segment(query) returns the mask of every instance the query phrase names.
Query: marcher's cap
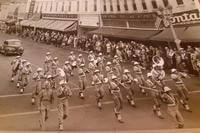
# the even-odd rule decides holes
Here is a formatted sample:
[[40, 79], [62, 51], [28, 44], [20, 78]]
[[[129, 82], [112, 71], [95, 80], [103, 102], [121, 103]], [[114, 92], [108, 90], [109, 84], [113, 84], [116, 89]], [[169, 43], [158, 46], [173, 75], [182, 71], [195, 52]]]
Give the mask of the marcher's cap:
[[152, 65], [153, 69], [154, 68], [158, 66], [155, 64]]
[[52, 76], [50, 75], [48, 75], [47, 78], [48, 79], [52, 78]]
[[111, 62], [107, 62], [107, 65], [111, 65]]
[[50, 55], [50, 52], [47, 52], [46, 55]]
[[98, 69], [93, 72], [95, 73], [99, 73], [100, 71]]
[[54, 60], [58, 60], [58, 57], [55, 57]]
[[75, 52], [71, 51], [70, 54], [73, 54]]
[[172, 74], [173, 73], [177, 71], [177, 70], [173, 68], [174, 69], [171, 69]]
[[69, 61], [65, 61], [65, 64], [69, 64]]
[[117, 54], [116, 56], [115, 54], [114, 58], [118, 58]]
[[37, 71], [38, 72], [42, 71], [42, 68], [38, 68]]
[[114, 74], [112, 77], [112, 80], [117, 79], [117, 78]]
[[28, 61], [24, 59], [23, 61], [22, 59], [22, 63], [24, 63]]
[[21, 57], [21, 56], [17, 56], [16, 59], [22, 58]]
[[164, 92], [167, 92], [172, 90], [168, 87], [166, 85], [163, 89]]
[[92, 51], [89, 52], [90, 54], [94, 52]]
[[99, 53], [99, 56], [102, 56], [102, 53]]
[[61, 85], [66, 84], [66, 82], [62, 80], [62, 82], [61, 80], [59, 84]]
[[139, 65], [139, 63], [138, 62], [134, 62], [134, 65]]
[[79, 57], [82, 57], [82, 54], [79, 54]]
[[152, 75], [152, 73], [147, 73], [147, 77], [151, 77]]
[[86, 65], [82, 64], [81, 63], [80, 67], [84, 67]]
[[129, 73], [130, 72], [127, 68], [126, 70], [125, 68], [124, 73]]
[[32, 64], [29, 62], [28, 61], [26, 65], [27, 65], [27, 66]]

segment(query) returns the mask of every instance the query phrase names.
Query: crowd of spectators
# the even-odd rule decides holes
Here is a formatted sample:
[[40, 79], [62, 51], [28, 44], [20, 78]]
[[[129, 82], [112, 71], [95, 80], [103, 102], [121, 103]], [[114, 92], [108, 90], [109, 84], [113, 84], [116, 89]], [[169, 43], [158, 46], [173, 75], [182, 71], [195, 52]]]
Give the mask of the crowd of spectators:
[[34, 30], [33, 28], [23, 28], [22, 32], [18, 35], [24, 38], [30, 38], [37, 42], [45, 43], [51, 45], [55, 45], [55, 47], [59, 47], [66, 48], [72, 47], [79, 50], [86, 51], [93, 51], [97, 54], [101, 52], [107, 57], [112, 57], [116, 54], [122, 62], [139, 61], [144, 68], [150, 69], [152, 65], [152, 57], [156, 55], [162, 57], [165, 63], [164, 68], [168, 70], [175, 67], [181, 71], [186, 71], [194, 75], [198, 75], [200, 70], [200, 48], [188, 46], [184, 49], [177, 50], [176, 48], [170, 46], [158, 45], [157, 47], [150, 45], [144, 45], [135, 41], [115, 41], [111, 39], [101, 37], [95, 34], [90, 36], [91, 37], [85, 36], [78, 36], [74, 33], [64, 33], [62, 32], [43, 29], [38, 29]]

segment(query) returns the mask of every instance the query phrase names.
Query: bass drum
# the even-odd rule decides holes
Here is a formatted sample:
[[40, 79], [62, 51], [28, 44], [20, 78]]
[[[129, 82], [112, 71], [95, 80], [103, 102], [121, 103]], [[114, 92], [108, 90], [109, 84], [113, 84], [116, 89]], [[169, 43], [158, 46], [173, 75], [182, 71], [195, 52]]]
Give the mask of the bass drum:
[[155, 65], [159, 66], [163, 66], [164, 65], [164, 61], [162, 57], [155, 55], [157, 56], [153, 56], [152, 60]]

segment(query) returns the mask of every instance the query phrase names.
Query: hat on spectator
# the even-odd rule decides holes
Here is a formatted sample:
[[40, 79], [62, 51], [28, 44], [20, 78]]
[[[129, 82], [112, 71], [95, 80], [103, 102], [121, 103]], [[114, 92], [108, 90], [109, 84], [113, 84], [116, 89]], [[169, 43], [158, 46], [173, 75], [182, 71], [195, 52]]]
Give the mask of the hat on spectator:
[[147, 77], [151, 77], [153, 75], [151, 73], [147, 73]]
[[164, 92], [167, 92], [172, 90], [168, 87], [166, 85], [163, 89]]
[[54, 60], [58, 60], [58, 57], [55, 57]]
[[80, 67], [84, 67], [86, 65], [82, 64], [81, 63]]
[[50, 52], [47, 52], [46, 55], [50, 55]]
[[107, 62], [106, 66], [107, 65], [111, 65], [111, 62]]
[[82, 54], [79, 54], [79, 57], [82, 57]]
[[99, 56], [102, 56], [102, 53], [99, 53]]
[[97, 68], [94, 72], [95, 73], [99, 73], [100, 72]]
[[174, 69], [171, 69], [172, 74], [173, 73], [177, 71], [177, 70], [173, 68]]
[[112, 80], [117, 79], [117, 78], [114, 74], [112, 77]]
[[71, 51], [70, 54], [73, 54], [75, 52]]
[[129, 73], [130, 72], [127, 68], [126, 70], [125, 68], [124, 73]]
[[134, 62], [134, 65], [139, 65], [139, 63], [138, 62]]
[[40, 68], [39, 68], [38, 67], [37, 72], [40, 72], [44, 69]]
[[69, 64], [69, 61], [65, 61], [65, 64]]

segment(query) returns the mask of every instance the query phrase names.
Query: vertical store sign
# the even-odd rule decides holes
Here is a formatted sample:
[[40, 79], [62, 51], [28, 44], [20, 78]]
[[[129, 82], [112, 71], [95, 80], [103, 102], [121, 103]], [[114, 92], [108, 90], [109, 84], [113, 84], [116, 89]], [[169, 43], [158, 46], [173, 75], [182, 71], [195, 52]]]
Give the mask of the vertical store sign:
[[31, 0], [28, 14], [28, 18], [32, 17], [33, 15], [35, 4], [35, 0]]

